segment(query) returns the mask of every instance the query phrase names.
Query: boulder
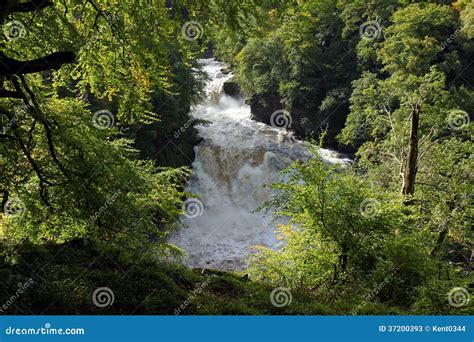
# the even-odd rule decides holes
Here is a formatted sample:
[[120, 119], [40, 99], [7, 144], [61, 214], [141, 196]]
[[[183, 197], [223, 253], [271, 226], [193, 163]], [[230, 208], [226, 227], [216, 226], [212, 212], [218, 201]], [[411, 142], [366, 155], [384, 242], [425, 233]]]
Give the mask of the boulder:
[[251, 111], [252, 119], [256, 121], [264, 123], [270, 125], [270, 120], [272, 113], [283, 108], [280, 101], [280, 97], [275, 94], [264, 94], [264, 95], [252, 98], [246, 100], [246, 103], [251, 107]]
[[230, 96], [235, 98], [242, 97], [240, 86], [235, 82], [231, 80], [227, 81], [223, 84], [223, 89], [224, 93]]
[[221, 73], [225, 75], [229, 74], [233, 71], [228, 67], [225, 67], [221, 69]]

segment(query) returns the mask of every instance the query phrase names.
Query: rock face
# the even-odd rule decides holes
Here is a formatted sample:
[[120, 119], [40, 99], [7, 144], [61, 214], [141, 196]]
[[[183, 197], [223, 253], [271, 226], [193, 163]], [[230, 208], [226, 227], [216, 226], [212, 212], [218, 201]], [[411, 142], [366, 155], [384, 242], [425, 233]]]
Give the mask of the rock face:
[[[336, 101], [334, 106], [322, 111], [319, 107], [321, 99], [315, 99], [311, 98], [299, 103], [295, 103], [291, 109], [290, 113], [291, 117], [291, 124], [287, 129], [293, 131], [298, 139], [304, 139], [309, 137], [317, 139], [326, 130], [324, 141], [325, 146], [343, 152], [349, 153], [354, 152], [351, 148], [339, 144], [336, 138], [344, 126], [349, 109], [349, 105], [346, 99], [340, 99], [340, 101]], [[272, 126], [271, 118], [273, 113], [284, 109], [279, 95], [274, 93], [266, 93], [259, 96], [247, 99], [246, 102], [251, 108], [252, 119]], [[243, 97], [240, 86], [233, 78], [223, 84], [223, 91], [228, 95], [235, 98]], [[231, 72], [231, 68], [225, 68], [222, 73], [227, 74]]]
[[240, 86], [235, 81], [231, 80], [227, 81], [223, 84], [223, 89], [224, 93], [230, 96], [235, 98], [240, 97], [242, 97]]
[[283, 109], [278, 95], [270, 94], [266, 94], [255, 98], [247, 99], [246, 102], [251, 108], [251, 112], [252, 118], [256, 121], [262, 122], [266, 124], [271, 125], [270, 119], [273, 112]]
[[[195, 158], [194, 146], [200, 142], [196, 129], [192, 125], [180, 135], [174, 134], [173, 136], [166, 139], [167, 140], [158, 138], [156, 144], [156, 148], [159, 152], [155, 158], [157, 165], [168, 167], [168, 166], [175, 167], [187, 166], [190, 167]], [[171, 143], [169, 143], [171, 139]]]
[[[254, 120], [262, 122], [275, 127], [283, 127], [277, 123], [271, 121], [272, 114], [283, 109], [279, 96], [274, 94], [266, 94], [262, 96], [248, 100], [247, 102], [251, 107], [251, 113]], [[284, 126], [289, 130], [292, 130], [298, 138], [304, 138], [310, 134], [315, 127], [310, 123], [303, 119], [308, 116], [308, 111], [296, 108], [293, 108], [289, 113], [291, 118], [290, 121], [283, 122]], [[290, 126], [285, 126], [287, 122]]]
[[[337, 107], [327, 111], [322, 111], [316, 106], [300, 106], [296, 105], [290, 110], [291, 120], [291, 125], [287, 128], [293, 131], [298, 138], [303, 139], [309, 137], [317, 138], [323, 131], [327, 131], [324, 142], [326, 146], [342, 152], [352, 152], [346, 147], [341, 145], [337, 142], [336, 137], [344, 126], [348, 111], [348, 102], [341, 102]], [[271, 117], [274, 112], [283, 109], [279, 95], [268, 93], [255, 98], [247, 99], [246, 103], [250, 105], [251, 109], [252, 118], [257, 121], [271, 125]]]
[[153, 124], [142, 127], [137, 131], [135, 141], [136, 147], [140, 150], [142, 158], [149, 159], [153, 159], [158, 166], [171, 167], [191, 166], [195, 157], [194, 146], [199, 143], [199, 138], [193, 122], [188, 123], [177, 128], [173, 131], [169, 131], [163, 132], [160, 126]]

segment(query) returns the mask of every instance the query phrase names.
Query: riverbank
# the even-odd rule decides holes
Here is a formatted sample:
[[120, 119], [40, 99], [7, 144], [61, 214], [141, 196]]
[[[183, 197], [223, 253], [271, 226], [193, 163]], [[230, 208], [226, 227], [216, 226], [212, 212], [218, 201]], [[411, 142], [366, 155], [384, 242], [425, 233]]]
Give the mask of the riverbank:
[[[73, 241], [68, 244], [45, 246], [41, 247], [25, 244], [20, 247], [21, 258], [8, 261], [0, 258], [0, 275], [4, 283], [0, 290], [0, 297], [7, 299], [0, 314], [90, 314], [94, 315], [125, 314], [182, 315], [291, 315], [302, 314], [323, 315], [346, 314], [358, 304], [340, 300], [335, 302], [328, 298], [315, 298], [308, 293], [293, 291], [287, 305], [275, 306], [271, 298], [273, 288], [254, 282], [244, 274], [200, 269], [190, 269], [179, 265], [158, 263], [149, 257], [137, 254], [131, 258], [116, 250], [97, 250], [81, 241]], [[408, 312], [374, 303], [366, 303], [356, 314], [406, 314]], [[94, 302], [93, 292], [100, 288], [108, 288], [113, 298], [108, 296], [109, 305], [97, 306]]]
[[[21, 257], [8, 261], [0, 257], [0, 275], [3, 285], [0, 289], [0, 297], [6, 299], [0, 308], [0, 315], [37, 314], [47, 315], [56, 314], [121, 315], [125, 314], [168, 315], [340, 315], [355, 314], [359, 315], [454, 314], [469, 314], [468, 309], [454, 311], [452, 307], [429, 308], [425, 310], [390, 307], [370, 300], [358, 301], [359, 295], [353, 292], [336, 299], [329, 293], [325, 296], [317, 296], [306, 290], [287, 292], [290, 296], [272, 297], [277, 289], [255, 282], [244, 274], [203, 269], [191, 269], [175, 264], [164, 264], [142, 254], [128, 255], [117, 250], [99, 250], [78, 240], [63, 245], [37, 246], [26, 244], [18, 246]], [[108, 296], [93, 298], [98, 289], [109, 289]]]

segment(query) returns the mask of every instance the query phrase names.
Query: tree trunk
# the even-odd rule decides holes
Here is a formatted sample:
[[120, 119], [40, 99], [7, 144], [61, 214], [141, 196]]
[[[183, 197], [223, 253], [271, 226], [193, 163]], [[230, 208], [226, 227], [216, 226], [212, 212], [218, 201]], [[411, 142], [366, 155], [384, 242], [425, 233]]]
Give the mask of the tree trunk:
[[444, 242], [449, 230], [447, 229], [443, 229], [439, 234], [436, 242], [430, 254], [431, 257], [433, 258], [437, 257], [438, 254]]
[[0, 189], [0, 193], [2, 193], [1, 204], [0, 212], [4, 212], [5, 210], [5, 206], [9, 198], [9, 194], [8, 190], [2, 189]]
[[403, 174], [403, 178], [402, 195], [412, 195], [415, 190], [415, 180], [417, 169], [418, 147], [418, 133], [419, 121], [420, 109], [418, 104], [416, 104], [412, 112], [410, 141], [409, 142], [407, 159], [406, 160]]

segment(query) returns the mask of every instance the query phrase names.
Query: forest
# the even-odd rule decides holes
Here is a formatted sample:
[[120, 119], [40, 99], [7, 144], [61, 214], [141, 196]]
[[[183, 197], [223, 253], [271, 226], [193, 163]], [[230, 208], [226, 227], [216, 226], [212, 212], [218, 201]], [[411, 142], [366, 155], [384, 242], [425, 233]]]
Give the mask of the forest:
[[[4, 315], [79, 314], [230, 315], [473, 315], [473, 188], [474, 42], [474, 1], [466, 0], [6, 0], [0, 2], [0, 313]], [[210, 75], [204, 71], [203, 60], [225, 66], [217, 77], [229, 77], [222, 91], [241, 99], [255, 127], [290, 137], [277, 146], [301, 141], [311, 158], [293, 158], [264, 187], [272, 196], [259, 202], [260, 188], [240, 190], [249, 193], [255, 213], [272, 213], [263, 226], [279, 242], [275, 245], [256, 243], [242, 267], [195, 267], [185, 262], [188, 251], [172, 241], [177, 232], [194, 228], [188, 224], [212, 205], [187, 185], [204, 169], [223, 165], [195, 161], [209, 153], [223, 157], [225, 148], [211, 146], [203, 130], [214, 127], [209, 120], [191, 115], [207, 99]], [[261, 148], [244, 155], [239, 175], [272, 155]], [[236, 149], [237, 123], [218, 133], [227, 149]], [[345, 165], [324, 162], [323, 151], [335, 151], [349, 160]], [[240, 231], [224, 217], [213, 218], [231, 231]], [[244, 224], [245, 213], [234, 221]], [[227, 163], [241, 163], [234, 155]]]

